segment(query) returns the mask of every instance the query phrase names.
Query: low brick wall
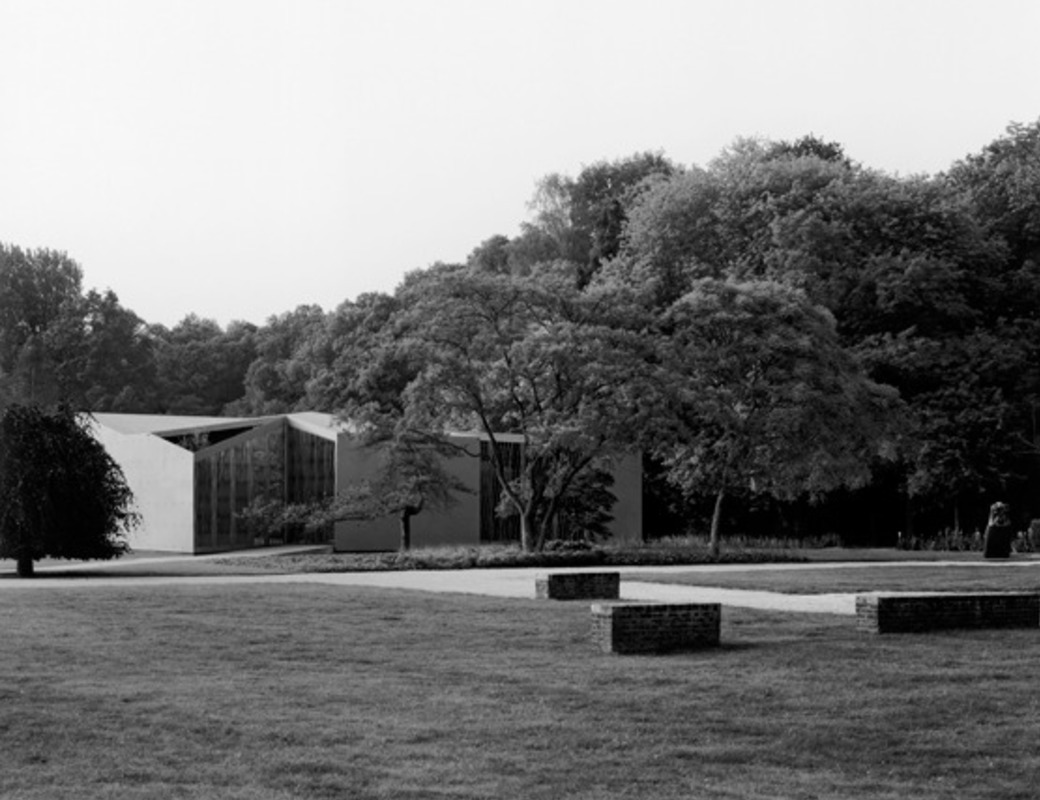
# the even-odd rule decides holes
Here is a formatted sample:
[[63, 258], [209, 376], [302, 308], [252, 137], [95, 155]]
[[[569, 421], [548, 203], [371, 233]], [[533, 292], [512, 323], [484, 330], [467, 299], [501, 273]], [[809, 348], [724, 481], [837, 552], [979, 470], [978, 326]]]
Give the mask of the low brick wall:
[[691, 650], [720, 645], [721, 604], [612, 603], [591, 605], [593, 641], [604, 651], [622, 654], [657, 653]]
[[967, 628], [1040, 628], [1040, 593], [971, 593], [967, 594], [875, 595], [860, 595], [855, 598], [858, 629], [874, 633], [918, 632], [936, 630]]
[[616, 572], [578, 572], [574, 573], [556, 573], [536, 578], [536, 597], [540, 599], [573, 600], [613, 599], [619, 598], [620, 575]]

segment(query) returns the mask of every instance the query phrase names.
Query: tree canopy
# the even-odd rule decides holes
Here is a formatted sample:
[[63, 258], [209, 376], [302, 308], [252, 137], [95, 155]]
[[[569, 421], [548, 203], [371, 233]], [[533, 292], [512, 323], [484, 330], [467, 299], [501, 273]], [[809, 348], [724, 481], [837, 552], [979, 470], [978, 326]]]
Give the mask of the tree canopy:
[[[255, 324], [236, 322], [226, 327], [190, 314], [173, 328], [146, 324], [109, 292], [83, 291], [81, 267], [64, 253], [0, 245], [0, 404], [66, 401], [81, 409], [203, 414], [272, 412], [306, 408], [359, 414], [437, 433], [469, 427], [486, 437], [504, 497], [502, 509], [523, 517], [527, 544], [536, 546], [578, 493], [595, 494], [586, 481], [625, 448], [644, 446], [657, 456], [646, 475], [680, 477], [688, 508], [718, 494], [708, 466], [735, 447], [734, 428], [724, 435], [722, 408], [752, 386], [769, 386], [781, 408], [746, 426], [745, 465], [739, 486], [781, 505], [808, 494], [847, 510], [869, 493], [871, 508], [889, 508], [881, 529], [981, 525], [993, 500], [1009, 500], [1024, 518], [1040, 515], [1040, 134], [1040, 122], [1010, 125], [1005, 134], [936, 175], [894, 176], [861, 165], [840, 144], [812, 134], [788, 141], [739, 139], [706, 165], [679, 166], [654, 151], [589, 163], [573, 176], [554, 172], [540, 180], [516, 237], [490, 232], [461, 265], [440, 264], [409, 274], [395, 291], [347, 299], [330, 312], [308, 305]], [[823, 421], [848, 414], [866, 424], [844, 465]], [[502, 432], [522, 439], [528, 453], [522, 469], [495, 452]], [[796, 437], [798, 414], [817, 419], [822, 450], [800, 451], [810, 439]], [[815, 462], [836, 479], [831, 488], [807, 467]], [[900, 447], [881, 465], [873, 458], [894, 440]], [[674, 432], [676, 449], [661, 448], [660, 430]], [[791, 392], [797, 387], [808, 399], [796, 414]], [[752, 364], [775, 364], [749, 384]], [[883, 408], [884, 427], [863, 405]], [[814, 342], [819, 351], [799, 351], [794, 343]], [[842, 487], [869, 484], [860, 494]]]
[[861, 487], [869, 482], [874, 459], [895, 454], [896, 435], [891, 419], [898, 408], [895, 390], [872, 383], [839, 342], [833, 317], [826, 310], [809, 302], [802, 292], [779, 283], [723, 281], [707, 278], [698, 280], [661, 318], [663, 333], [659, 375], [668, 410], [650, 434], [653, 450], [667, 469], [667, 477], [690, 496], [709, 491], [716, 497], [710, 535], [712, 551], [718, 553], [722, 499], [729, 493], [768, 494], [787, 501], [804, 495], [819, 496], [840, 487]]
[[[458, 268], [416, 277], [402, 288], [402, 333], [420, 368], [404, 391], [405, 413], [414, 429], [478, 431], [487, 442], [488, 456], [502, 488], [504, 509], [519, 516], [522, 545], [528, 549], [541, 546], [578, 482], [636, 445], [644, 395], [637, 387], [645, 374], [646, 341], [627, 327], [611, 324], [610, 315], [616, 312], [605, 296], [579, 291], [572, 271], [560, 265], [520, 278]], [[510, 436], [518, 437], [522, 455], [516, 460], [506, 443]]]

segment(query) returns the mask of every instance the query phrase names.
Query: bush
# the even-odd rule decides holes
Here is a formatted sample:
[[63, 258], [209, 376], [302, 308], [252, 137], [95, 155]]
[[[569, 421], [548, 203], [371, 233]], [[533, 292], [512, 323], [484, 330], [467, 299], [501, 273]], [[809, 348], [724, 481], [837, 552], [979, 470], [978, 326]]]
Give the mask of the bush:
[[[635, 546], [598, 546], [564, 542], [539, 552], [525, 552], [515, 545], [420, 548], [400, 552], [304, 554], [247, 560], [248, 565], [283, 572], [326, 572], [521, 568], [690, 565], [716, 563], [805, 562], [806, 558], [790, 550], [767, 548], [725, 548], [720, 558], [712, 557], [705, 542], [694, 539], [674, 539]], [[235, 556], [220, 559], [224, 563], [236, 563]]]
[[930, 537], [918, 536], [899, 536], [898, 547], [905, 550], [924, 551], [957, 552], [979, 551], [983, 550], [983, 536], [977, 531], [970, 534], [962, 530], [947, 528]]
[[1040, 552], [1040, 519], [1033, 519], [1030, 523], [1028, 531], [1027, 539], [1029, 546], [1030, 552]]

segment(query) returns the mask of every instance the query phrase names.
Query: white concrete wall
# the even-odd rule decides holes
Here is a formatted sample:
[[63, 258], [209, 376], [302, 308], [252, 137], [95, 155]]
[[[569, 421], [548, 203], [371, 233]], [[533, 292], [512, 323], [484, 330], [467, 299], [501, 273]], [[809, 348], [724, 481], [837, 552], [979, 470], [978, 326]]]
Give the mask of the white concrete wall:
[[141, 524], [131, 532], [128, 540], [133, 550], [142, 551], [150, 550], [189, 553], [194, 553], [194, 458], [192, 453], [151, 434], [122, 434], [95, 422], [91, 425], [93, 433], [123, 470], [127, 483], [134, 495], [134, 505], [141, 518]]

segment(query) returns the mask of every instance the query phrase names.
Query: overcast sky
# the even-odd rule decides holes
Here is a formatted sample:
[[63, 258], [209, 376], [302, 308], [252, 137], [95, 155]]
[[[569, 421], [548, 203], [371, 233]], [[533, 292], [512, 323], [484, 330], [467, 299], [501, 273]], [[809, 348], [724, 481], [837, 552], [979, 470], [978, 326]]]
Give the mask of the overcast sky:
[[396, 0], [0, 0], [0, 242], [67, 251], [84, 268], [86, 288], [110, 289], [147, 321], [172, 325], [191, 312], [226, 323], [237, 318], [258, 323], [307, 302], [329, 309], [366, 291], [392, 291], [405, 272], [439, 261], [462, 261], [484, 238], [517, 234], [538, 178], [553, 171], [576, 175], [584, 164], [658, 150], [678, 163], [704, 165], [740, 135], [788, 140], [809, 133], [840, 142], [854, 161], [898, 174], [939, 172], [1001, 135], [1008, 123], [1040, 118], [1040, 1], [1025, 0]]

